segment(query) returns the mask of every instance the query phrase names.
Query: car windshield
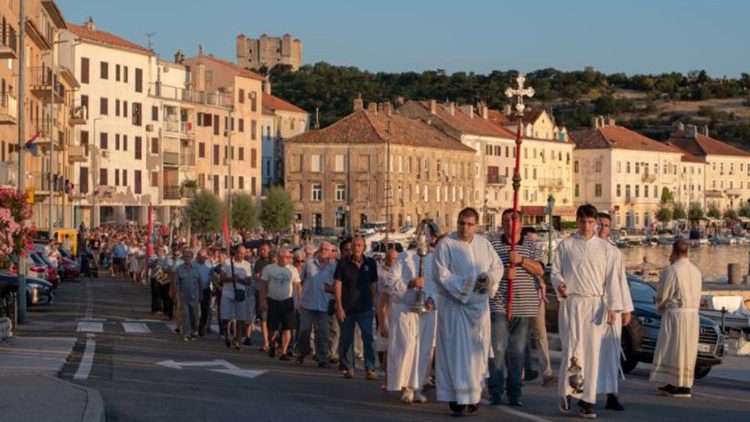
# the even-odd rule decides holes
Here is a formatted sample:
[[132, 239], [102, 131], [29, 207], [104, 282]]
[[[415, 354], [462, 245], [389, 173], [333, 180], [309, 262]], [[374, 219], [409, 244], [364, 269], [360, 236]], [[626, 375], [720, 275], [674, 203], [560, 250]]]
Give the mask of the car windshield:
[[30, 253], [30, 256], [34, 262], [35, 263], [39, 265], [48, 265], [48, 262], [38, 254], [36, 253]]
[[630, 287], [631, 295], [633, 302], [650, 303], [654, 303], [654, 297], [656, 292], [654, 288], [650, 285], [646, 283], [642, 282], [634, 281], [629, 282]]

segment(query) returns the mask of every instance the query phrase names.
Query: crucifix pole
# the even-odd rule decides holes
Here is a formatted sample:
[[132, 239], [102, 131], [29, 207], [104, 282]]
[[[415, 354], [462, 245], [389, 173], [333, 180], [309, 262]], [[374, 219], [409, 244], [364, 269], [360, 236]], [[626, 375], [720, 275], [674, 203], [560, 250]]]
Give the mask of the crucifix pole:
[[[511, 98], [516, 97], [516, 108], [518, 120], [515, 156], [515, 163], [513, 179], [513, 212], [511, 220], [511, 239], [509, 240], [511, 245], [511, 252], [515, 252], [517, 240], [516, 237], [517, 228], [520, 223], [518, 216], [519, 202], [519, 192], [521, 183], [520, 168], [523, 121], [523, 112], [525, 108], [523, 97], [533, 97], [535, 90], [530, 87], [524, 88], [525, 78], [522, 74], [515, 78], [518, 86], [516, 89], [511, 88], [507, 88], [505, 92], [506, 97]], [[508, 277], [508, 296], [506, 310], [508, 320], [511, 320], [512, 316], [513, 288], [513, 277]], [[508, 266], [512, 272], [515, 268], [515, 264], [511, 261]]]

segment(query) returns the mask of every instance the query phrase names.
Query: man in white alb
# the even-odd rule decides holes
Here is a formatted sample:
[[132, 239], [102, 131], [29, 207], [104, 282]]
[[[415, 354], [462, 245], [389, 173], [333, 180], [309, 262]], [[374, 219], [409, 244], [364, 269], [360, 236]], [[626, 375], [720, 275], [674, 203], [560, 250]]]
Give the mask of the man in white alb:
[[[598, 213], [595, 207], [586, 203], [577, 209], [578, 233], [564, 240], [557, 247], [552, 268], [551, 281], [558, 294], [565, 299], [560, 302], [559, 323], [562, 352], [559, 381], [560, 411], [570, 413], [572, 397], [579, 398], [579, 416], [588, 419], [597, 418], [593, 408], [596, 399], [601, 340], [607, 326], [613, 324], [616, 312], [622, 310], [619, 283], [609, 283], [621, 270], [621, 256], [614, 253], [607, 242], [595, 235]], [[582, 382], [571, 382], [582, 377]]]
[[454, 415], [477, 412], [485, 379], [488, 375], [488, 361], [490, 354], [490, 328], [489, 297], [493, 297], [497, 291], [504, 268], [488, 239], [474, 234], [480, 217], [474, 208], [465, 208], [459, 213], [456, 232], [450, 234], [439, 241], [436, 247], [434, 262], [435, 280], [438, 286], [440, 310], [438, 321], [436, 349], [436, 378], [437, 400], [448, 402]]

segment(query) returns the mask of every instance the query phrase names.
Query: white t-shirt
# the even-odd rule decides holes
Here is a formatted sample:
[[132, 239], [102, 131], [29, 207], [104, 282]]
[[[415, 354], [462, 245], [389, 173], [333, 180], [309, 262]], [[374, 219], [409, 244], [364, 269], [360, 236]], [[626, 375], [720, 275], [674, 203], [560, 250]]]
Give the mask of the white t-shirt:
[[268, 283], [267, 297], [277, 301], [281, 301], [289, 299], [293, 297], [293, 283], [300, 283], [300, 277], [296, 268], [291, 265], [283, 267], [276, 264], [270, 264], [265, 267], [260, 278]]
[[[222, 271], [231, 279], [225, 281], [222, 290], [222, 298], [234, 299], [234, 284], [236, 284], [237, 288], [244, 288], [246, 285], [239, 282], [233, 284], [231, 280], [232, 274], [232, 266], [228, 259], [222, 266]], [[237, 275], [240, 280], [250, 278], [253, 274], [251, 265], [246, 260], [242, 260], [241, 262], [234, 261], [234, 274]]]

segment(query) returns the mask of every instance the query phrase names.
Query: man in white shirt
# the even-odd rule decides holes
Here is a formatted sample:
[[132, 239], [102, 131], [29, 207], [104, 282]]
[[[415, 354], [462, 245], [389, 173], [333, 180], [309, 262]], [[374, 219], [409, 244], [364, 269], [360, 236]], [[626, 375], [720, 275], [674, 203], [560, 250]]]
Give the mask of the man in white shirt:
[[227, 347], [233, 345], [237, 350], [241, 349], [240, 342], [240, 338], [245, 331], [244, 326], [247, 318], [246, 313], [246, 308], [244, 301], [249, 299], [237, 300], [235, 296], [235, 290], [245, 292], [247, 287], [252, 281], [252, 266], [244, 259], [246, 252], [245, 246], [240, 246], [235, 249], [233, 257], [222, 265], [221, 278], [222, 285], [221, 314], [221, 318], [227, 322], [235, 318], [234, 334], [227, 331], [226, 336], [226, 342]]
[[[291, 360], [287, 353], [291, 338], [291, 331], [295, 324], [294, 312], [299, 306], [299, 300], [295, 301], [294, 297], [300, 298], [301, 288], [300, 277], [296, 268], [291, 265], [292, 254], [288, 248], [279, 248], [277, 255], [277, 262], [266, 266], [261, 274], [260, 295], [260, 312], [268, 312], [267, 321], [270, 339], [274, 338], [277, 331], [281, 330], [281, 353], [280, 360]], [[270, 345], [269, 356], [275, 357], [276, 343]]]

